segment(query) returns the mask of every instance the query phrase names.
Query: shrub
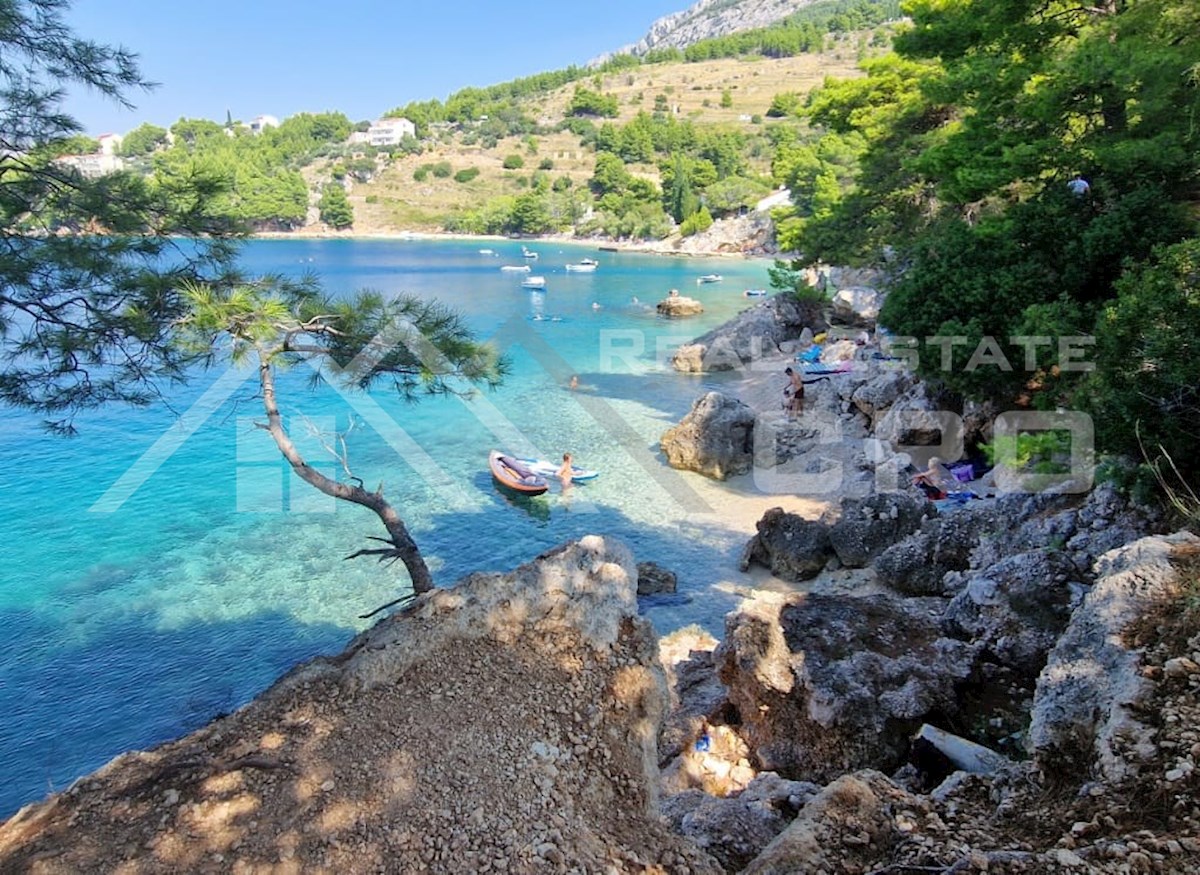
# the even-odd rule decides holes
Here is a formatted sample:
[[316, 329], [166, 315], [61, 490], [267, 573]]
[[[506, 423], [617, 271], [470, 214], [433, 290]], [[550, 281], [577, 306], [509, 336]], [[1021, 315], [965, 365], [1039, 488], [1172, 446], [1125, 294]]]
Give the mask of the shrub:
[[467, 183], [478, 177], [480, 170], [474, 167], [461, 169], [454, 174], [455, 181], [459, 183]]
[[429, 165], [422, 165], [413, 170], [413, 179], [418, 182], [422, 182], [427, 179], [430, 171]]
[[452, 165], [447, 161], [442, 161], [432, 165], [431, 171], [436, 178], [449, 178], [453, 172]]
[[518, 154], [509, 154], [503, 160], [503, 165], [504, 169], [510, 170], [521, 169], [524, 165], [524, 159]]
[[544, 171], [549, 171], [554, 169], [554, 161], [548, 157], [542, 159], [537, 168]]
[[699, 211], [686, 218], [680, 227], [680, 232], [682, 236], [688, 236], [708, 230], [713, 225], [713, 219], [707, 208], [702, 206]]

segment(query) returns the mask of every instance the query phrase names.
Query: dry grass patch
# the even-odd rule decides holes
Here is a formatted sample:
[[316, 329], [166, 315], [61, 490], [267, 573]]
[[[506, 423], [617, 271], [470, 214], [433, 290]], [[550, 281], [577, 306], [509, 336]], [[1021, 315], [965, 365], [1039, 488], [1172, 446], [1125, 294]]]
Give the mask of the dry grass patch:
[[[723, 59], [709, 62], [651, 65], [601, 76], [601, 91], [618, 99], [620, 113], [617, 122], [629, 122], [640, 110], [653, 111], [657, 95], [662, 94], [679, 118], [692, 118], [706, 124], [750, 124], [743, 116], [764, 115], [776, 94], [786, 92], [804, 93], [821, 84], [826, 76], [846, 78], [861, 76], [854, 53], [848, 51], [834, 55], [807, 54], [790, 58]], [[536, 103], [543, 118], [561, 119], [577, 85], [571, 83]], [[730, 91], [733, 106], [724, 108], [719, 105], [724, 90]], [[576, 83], [584, 87], [593, 87], [590, 79]]]

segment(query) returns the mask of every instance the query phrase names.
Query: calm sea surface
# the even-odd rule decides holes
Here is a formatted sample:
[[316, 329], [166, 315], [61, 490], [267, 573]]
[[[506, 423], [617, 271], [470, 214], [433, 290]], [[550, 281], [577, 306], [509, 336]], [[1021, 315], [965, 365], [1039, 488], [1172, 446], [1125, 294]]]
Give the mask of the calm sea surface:
[[[334, 505], [290, 474], [266, 434], [252, 426], [259, 411], [251, 373], [220, 369], [201, 375], [167, 405], [146, 410], [111, 409], [81, 418], [79, 437], [63, 440], [42, 435], [34, 418], [8, 410], [0, 427], [0, 538], [5, 554], [0, 573], [0, 818], [121, 753], [171, 739], [245, 703], [298, 661], [339, 650], [367, 624], [357, 616], [403, 593], [404, 571], [342, 558], [383, 531], [373, 514], [359, 508]], [[544, 292], [521, 288], [522, 273], [501, 272], [501, 264], [526, 264], [515, 241], [253, 241], [244, 252], [243, 265], [256, 272], [316, 273], [331, 292], [364, 288], [436, 298], [465, 313], [473, 329], [508, 349], [514, 371], [503, 387], [471, 401], [435, 397], [411, 406], [381, 390], [365, 397], [309, 388], [303, 366], [281, 378], [281, 401], [294, 429], [347, 430], [351, 464], [371, 489], [380, 484], [405, 517], [440, 583], [450, 583], [471, 570], [508, 570], [550, 547], [591, 532], [616, 535], [638, 556], [675, 569], [689, 603], [646, 608], [660, 633], [695, 621], [719, 634], [733, 597], [711, 583], [725, 573], [741, 544], [696, 497], [697, 480], [667, 470], [656, 449], [658, 438], [713, 381], [673, 373], [659, 350], [695, 337], [752, 303], [741, 290], [766, 286], [768, 262], [684, 259], [603, 252], [591, 248], [542, 243], [532, 273], [548, 279]], [[487, 473], [486, 454], [494, 447], [553, 458], [568, 450], [602, 476], [570, 492], [522, 500], [499, 494]], [[652, 306], [672, 287], [704, 301], [705, 314], [682, 322], [658, 319]], [[334, 477], [339, 471], [316, 440], [301, 440], [302, 449]], [[587, 255], [601, 261], [595, 274], [567, 273], [564, 266]], [[724, 282], [698, 285], [697, 276], [722, 273]], [[580, 375], [580, 391], [563, 388], [571, 373]]]

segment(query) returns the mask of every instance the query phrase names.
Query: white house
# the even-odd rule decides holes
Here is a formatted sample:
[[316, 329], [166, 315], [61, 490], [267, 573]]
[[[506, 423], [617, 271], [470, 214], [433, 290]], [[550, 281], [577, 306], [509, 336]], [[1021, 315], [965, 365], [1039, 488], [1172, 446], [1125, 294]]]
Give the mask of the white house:
[[404, 136], [415, 137], [415, 124], [409, 120], [402, 118], [387, 118], [373, 122], [368, 131], [370, 145], [378, 147], [397, 145]]
[[249, 127], [252, 133], [257, 134], [261, 134], [266, 128], [271, 127], [279, 128], [280, 124], [279, 120], [275, 117], [270, 115], [259, 115], [249, 123]]
[[125, 163], [123, 159], [112, 154], [95, 153], [84, 155], [64, 155], [55, 160], [59, 163], [76, 168], [83, 177], [90, 178], [97, 178], [124, 169]]
[[118, 134], [106, 133], [96, 137], [100, 147], [100, 153], [104, 155], [116, 155], [124, 138]]

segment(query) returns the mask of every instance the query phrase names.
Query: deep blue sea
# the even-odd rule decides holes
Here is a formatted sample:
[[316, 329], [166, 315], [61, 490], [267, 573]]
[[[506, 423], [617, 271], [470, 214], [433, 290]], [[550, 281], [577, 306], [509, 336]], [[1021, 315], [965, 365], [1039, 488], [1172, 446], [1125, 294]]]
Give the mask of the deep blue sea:
[[[9, 410], [0, 428], [0, 539], [5, 551], [0, 576], [0, 819], [125, 751], [172, 739], [241, 706], [301, 659], [338, 651], [369, 622], [357, 617], [405, 592], [404, 570], [343, 558], [383, 531], [375, 516], [357, 507], [337, 506], [291, 475], [266, 434], [253, 426], [260, 412], [251, 372], [220, 368], [201, 374], [167, 404], [148, 409], [113, 408], [83, 416], [75, 439], [46, 436], [35, 418]], [[710, 502], [712, 484], [666, 469], [656, 441], [702, 391], [721, 380], [676, 374], [664, 364], [666, 352], [758, 301], [740, 293], [767, 285], [768, 262], [620, 254], [555, 243], [539, 243], [532, 273], [548, 279], [544, 292], [520, 287], [525, 274], [500, 271], [501, 264], [525, 264], [514, 241], [265, 240], [248, 243], [242, 262], [250, 272], [316, 273], [333, 293], [363, 288], [433, 297], [463, 312], [476, 332], [506, 348], [514, 367], [503, 387], [470, 400], [439, 396], [410, 405], [381, 389], [366, 397], [310, 388], [303, 366], [281, 377], [281, 405], [309, 458], [337, 477], [335, 461], [304, 430], [346, 431], [353, 471], [400, 508], [439, 582], [447, 585], [472, 570], [508, 570], [556, 544], [594, 531], [626, 540], [639, 560], [652, 559], [680, 573], [680, 591], [692, 600], [646, 610], [661, 633], [695, 621], [717, 633], [736, 597], [721, 586], [745, 537], [728, 531]], [[603, 472], [594, 482], [532, 499], [508, 498], [491, 483], [485, 458], [492, 447], [553, 458], [571, 450], [578, 464]], [[704, 301], [704, 315], [674, 322], [658, 318], [652, 306], [672, 288]], [[564, 266], [587, 255], [601, 262], [595, 274], [567, 273]], [[724, 282], [698, 285], [696, 278], [721, 273]], [[571, 373], [581, 380], [578, 392], [564, 388]]]

